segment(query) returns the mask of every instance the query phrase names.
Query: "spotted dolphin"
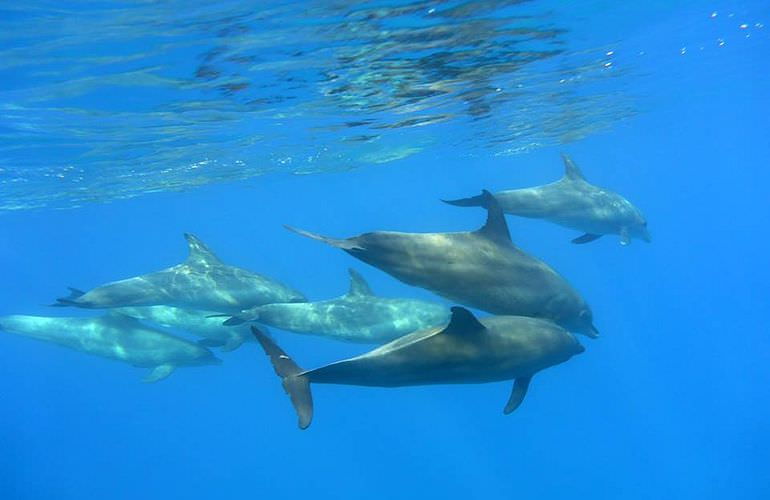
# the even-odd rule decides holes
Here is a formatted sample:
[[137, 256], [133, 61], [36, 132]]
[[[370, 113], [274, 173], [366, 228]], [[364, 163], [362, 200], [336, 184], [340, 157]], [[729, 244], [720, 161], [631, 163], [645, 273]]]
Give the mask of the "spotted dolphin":
[[151, 372], [142, 380], [146, 382], [154, 382], [167, 378], [178, 366], [193, 366], [219, 364], [221, 362], [207, 349], [197, 344], [145, 325], [137, 319], [111, 312], [99, 317], [49, 317], [21, 315], [0, 316], [0, 329], [6, 332], [55, 344], [88, 354], [124, 362], [137, 367], [151, 368]]
[[224, 351], [231, 351], [236, 349], [246, 342], [255, 342], [254, 338], [246, 324], [239, 327], [229, 327], [222, 325], [222, 320], [210, 317], [217, 314], [213, 311], [205, 311], [167, 306], [138, 306], [136, 307], [125, 307], [112, 309], [112, 311], [163, 327], [182, 331], [200, 337], [198, 344], [208, 347], [217, 347]]
[[73, 293], [68, 297], [57, 299], [58, 304], [86, 308], [110, 308], [132, 306], [164, 305], [221, 312], [235, 313], [253, 306], [277, 302], [305, 302], [305, 298], [301, 293], [271, 278], [243, 269], [225, 264], [197, 237], [189, 233], [184, 235], [189, 245], [189, 257], [182, 263], [163, 270], [101, 285], [85, 293], [72, 289]]
[[[586, 233], [572, 240], [576, 244], [588, 243], [608, 234], [619, 234], [621, 245], [628, 245], [633, 237], [649, 242], [651, 239], [646, 220], [639, 209], [621, 195], [607, 189], [590, 184], [577, 166], [568, 155], [562, 154], [565, 170], [565, 174], [559, 181], [537, 187], [501, 191], [494, 194], [504, 212], [510, 214], [525, 217], [547, 220], [560, 225]], [[469, 198], [444, 201], [450, 204], [460, 206], [483, 206], [485, 199], [483, 195]]]
[[228, 325], [235, 325], [248, 321], [257, 321], [263, 324], [289, 331], [300, 333], [313, 334], [350, 342], [379, 344], [390, 341], [409, 333], [430, 327], [445, 324], [449, 318], [449, 308], [440, 304], [416, 299], [390, 298], [379, 297], [373, 294], [368, 284], [356, 270], [350, 269], [350, 288], [346, 294], [330, 300], [302, 303], [269, 304], [255, 307], [240, 313], [224, 322]]
[[315, 383], [391, 387], [440, 384], [462, 384], [514, 380], [513, 388], [503, 412], [508, 414], [515, 410], [523, 401], [532, 378], [538, 371], [564, 362], [585, 350], [573, 335], [550, 321], [528, 317], [500, 316], [478, 319], [469, 311], [461, 307], [453, 307], [450, 321], [447, 325], [409, 334], [364, 354], [311, 370], [304, 370], [269, 337], [254, 326], [254, 334], [268, 356], [295, 408], [300, 429], [306, 429], [310, 424], [314, 413], [310, 384]]
[[425, 288], [452, 301], [495, 314], [536, 317], [549, 319], [567, 329], [594, 337], [598, 336], [590, 307], [580, 295], [565, 279], [545, 263], [519, 249], [511, 240], [504, 214], [490, 192], [484, 191], [488, 215], [486, 224], [478, 230], [469, 232], [435, 233], [371, 232], [344, 239], [337, 239], [286, 226], [290, 230], [341, 249], [353, 256], [384, 271], [405, 283]]

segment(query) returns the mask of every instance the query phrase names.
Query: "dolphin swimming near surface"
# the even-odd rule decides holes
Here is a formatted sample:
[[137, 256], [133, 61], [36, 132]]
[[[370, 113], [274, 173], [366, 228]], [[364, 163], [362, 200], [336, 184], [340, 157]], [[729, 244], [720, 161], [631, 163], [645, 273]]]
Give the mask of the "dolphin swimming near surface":
[[[561, 154], [566, 169], [564, 176], [557, 182], [535, 187], [501, 191], [494, 194], [504, 212], [512, 215], [547, 220], [563, 226], [585, 232], [585, 234], [572, 240], [573, 243], [579, 244], [591, 242], [606, 234], [619, 234], [621, 245], [628, 245], [633, 237], [649, 242], [651, 238], [645, 217], [632, 203], [617, 193], [588, 183], [580, 170], [567, 154]], [[483, 206], [486, 199], [483, 195], [469, 198], [443, 201], [456, 206]]]
[[185, 262], [163, 270], [101, 285], [85, 293], [70, 289], [73, 293], [68, 297], [57, 299], [58, 305], [88, 308], [110, 308], [132, 306], [166, 305], [228, 313], [235, 313], [253, 306], [277, 302], [305, 302], [305, 298], [301, 293], [271, 278], [243, 269], [225, 264], [194, 235], [187, 233], [185, 237], [189, 247], [189, 255]]
[[569, 330], [595, 337], [599, 334], [594, 326], [590, 307], [565, 279], [546, 264], [522, 251], [512, 243], [503, 212], [490, 192], [484, 191], [488, 216], [485, 226], [473, 232], [435, 233], [371, 232], [344, 239], [337, 239], [286, 226], [290, 230], [341, 249], [353, 256], [384, 271], [405, 283], [430, 290], [450, 300], [494, 314], [535, 317], [549, 319]]
[[387, 298], [375, 296], [362, 276], [354, 270], [350, 269], [350, 289], [345, 295], [326, 301], [287, 304], [269, 304], [252, 308], [234, 316], [225, 322], [226, 325], [235, 325], [248, 321], [255, 321], [284, 330], [317, 335], [345, 341], [363, 343], [383, 343], [412, 332], [434, 326], [446, 324], [449, 318], [449, 308], [443, 305], [416, 299]]
[[121, 361], [137, 367], [152, 368], [151, 372], [142, 380], [145, 382], [155, 382], [168, 377], [177, 366], [193, 366], [217, 364], [222, 363], [209, 350], [197, 344], [145, 325], [137, 319], [111, 312], [99, 317], [48, 317], [21, 315], [0, 316], [0, 330], [26, 337], [44, 341], [96, 356]]
[[233, 327], [224, 326], [221, 320], [209, 316], [216, 315], [215, 311], [205, 311], [181, 308], [170, 306], [139, 306], [137, 307], [125, 307], [112, 309], [112, 311], [145, 321], [163, 327], [177, 329], [201, 337], [198, 344], [208, 347], [219, 347], [223, 351], [231, 351], [238, 348], [245, 342], [255, 342], [254, 338], [247, 326]]
[[514, 379], [513, 389], [504, 410], [506, 415], [515, 410], [523, 401], [532, 377], [539, 371], [566, 361], [585, 350], [573, 335], [550, 321], [534, 318], [511, 316], [496, 316], [478, 319], [469, 311], [461, 307], [453, 307], [450, 321], [447, 325], [409, 334], [362, 355], [330, 364], [313, 370], [304, 370], [263, 332], [252, 326], [254, 334], [268, 356], [294, 406], [301, 430], [307, 428], [312, 421], [313, 407], [310, 383], [318, 383], [390, 387], [438, 384], [482, 383]]

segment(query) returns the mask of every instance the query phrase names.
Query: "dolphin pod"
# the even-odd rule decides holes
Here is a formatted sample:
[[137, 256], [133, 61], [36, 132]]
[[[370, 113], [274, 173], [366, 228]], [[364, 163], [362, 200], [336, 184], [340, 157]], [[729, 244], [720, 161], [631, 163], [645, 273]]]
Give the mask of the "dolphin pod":
[[177, 366], [195, 366], [217, 364], [222, 362], [207, 349], [197, 344], [144, 325], [136, 319], [117, 313], [111, 312], [99, 317], [50, 317], [19, 315], [0, 316], [0, 330], [27, 337], [52, 343], [92, 355], [124, 362], [139, 367], [151, 368], [151, 372], [142, 380], [146, 382], [155, 382], [168, 377]]
[[[482, 383], [506, 380], [515, 381], [503, 413], [510, 413], [521, 405], [533, 375], [585, 351], [571, 332], [598, 337], [590, 307], [580, 294], [550, 266], [517, 247], [511, 239], [504, 213], [546, 220], [585, 232], [574, 243], [587, 243], [607, 234], [618, 234], [624, 246], [633, 238], [650, 241], [645, 219], [633, 205], [617, 193], [589, 184], [571, 159], [564, 154], [565, 177], [552, 184], [491, 194], [484, 189], [480, 196], [448, 201], [451, 205], [483, 207], [488, 212], [485, 224], [475, 231], [438, 233], [370, 232], [340, 240], [288, 226], [294, 232], [336, 247], [409, 285], [422, 287], [454, 302], [494, 314], [480, 319], [459, 305], [451, 308], [420, 300], [376, 297], [360, 274], [350, 269], [350, 287], [346, 295], [310, 303], [302, 293], [266, 276], [223, 263], [199, 238], [185, 233], [190, 255], [183, 263], [155, 272], [101, 285], [85, 293], [75, 289], [52, 305], [110, 310], [99, 317], [0, 316], [0, 330], [68, 347], [77, 351], [152, 369], [144, 380], [151, 383], [168, 377], [176, 367], [216, 364], [220, 362], [207, 347], [231, 351], [248, 341], [260, 343], [291, 399], [302, 430], [310, 425], [313, 414], [311, 383], [390, 387], [418, 385]], [[303, 370], [265, 331], [244, 323], [253, 321], [292, 332], [319, 335], [343, 341], [385, 344], [366, 353], [311, 370]], [[201, 337], [197, 344], [148, 324], [187, 332]]]
[[478, 230], [469, 232], [435, 233], [371, 232], [343, 239], [335, 239], [288, 226], [289, 230], [341, 249], [354, 257], [382, 270], [405, 283], [430, 290], [450, 300], [495, 314], [535, 317], [549, 319], [569, 330], [593, 337], [598, 337], [590, 307], [580, 295], [563, 277], [543, 262], [519, 249], [511, 240], [504, 214], [492, 195], [484, 190], [485, 206], [488, 212], [487, 222]]
[[[571, 241], [580, 244], [591, 242], [607, 234], [619, 234], [621, 245], [628, 245], [633, 237], [649, 242], [651, 239], [644, 216], [631, 202], [613, 191], [590, 184], [577, 166], [568, 155], [562, 154], [566, 174], [558, 181], [547, 185], [529, 188], [509, 190], [493, 193], [505, 213], [524, 217], [548, 220], [568, 228], [576, 229], [585, 233]], [[444, 201], [457, 206], [485, 206], [487, 198], [483, 195], [469, 198]]]
[[298, 333], [314, 334], [343, 341], [363, 343], [381, 343], [393, 340], [406, 334], [434, 326], [445, 324], [450, 316], [448, 308], [440, 304], [414, 299], [387, 298], [375, 296], [362, 276], [354, 270], [350, 269], [350, 289], [345, 295], [326, 301], [299, 303], [281, 303], [262, 305], [243, 311], [223, 323], [227, 325], [236, 325], [248, 321], [256, 321], [266, 325]]
[[514, 379], [514, 385], [503, 413], [508, 414], [515, 410], [523, 401], [532, 377], [541, 370], [563, 362], [584, 351], [584, 347], [569, 332], [549, 321], [534, 318], [511, 316], [499, 316], [477, 319], [469, 310], [453, 306], [451, 320], [446, 326], [421, 331], [409, 334], [364, 354], [311, 370], [304, 370], [262, 331], [253, 326], [253, 332], [266, 353], [291, 400], [297, 414], [299, 428], [304, 429], [310, 425], [314, 413], [310, 383], [389, 387], [440, 384], [486, 383]]
[[136, 306], [164, 305], [233, 313], [258, 305], [277, 302], [305, 302], [305, 298], [301, 293], [271, 278], [243, 269], [225, 264], [197, 237], [189, 233], [184, 235], [189, 245], [189, 254], [185, 262], [163, 270], [105, 284], [84, 293], [74, 290], [72, 296], [56, 299], [60, 305], [87, 308], [108, 308]]

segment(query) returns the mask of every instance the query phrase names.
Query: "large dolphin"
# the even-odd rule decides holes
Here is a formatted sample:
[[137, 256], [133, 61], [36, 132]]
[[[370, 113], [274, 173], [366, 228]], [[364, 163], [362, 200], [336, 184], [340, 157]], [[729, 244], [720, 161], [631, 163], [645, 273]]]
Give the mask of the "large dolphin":
[[413, 299], [386, 298], [375, 296], [362, 276], [354, 270], [350, 269], [350, 287], [348, 293], [330, 300], [315, 302], [287, 304], [269, 304], [253, 308], [242, 312], [224, 322], [228, 325], [236, 325], [246, 321], [255, 321], [278, 328], [299, 333], [314, 334], [345, 341], [361, 343], [384, 343], [412, 332], [447, 323], [449, 316], [449, 308], [435, 303]]
[[[624, 197], [612, 191], [588, 183], [580, 170], [567, 154], [561, 154], [565, 167], [565, 174], [559, 181], [537, 187], [501, 191], [494, 194], [504, 212], [509, 214], [531, 218], [544, 219], [586, 233], [572, 240], [576, 244], [587, 243], [595, 240], [606, 234], [619, 234], [621, 245], [628, 245], [633, 237], [649, 242], [651, 238], [647, 228], [647, 223], [640, 210]], [[446, 203], [459, 206], [483, 206], [486, 198], [482, 196], [446, 201]]]
[[353, 256], [386, 272], [406, 283], [428, 289], [450, 300], [495, 314], [548, 318], [569, 330], [595, 337], [598, 333], [592, 322], [592, 313], [590, 307], [565, 279], [546, 264], [522, 251], [512, 243], [503, 213], [491, 193], [484, 191], [488, 213], [486, 224], [475, 232], [433, 233], [372, 232], [345, 239], [334, 239], [287, 226], [292, 231], [342, 249]]
[[453, 306], [451, 319], [448, 325], [409, 334], [362, 355], [310, 370], [302, 370], [277, 344], [254, 326], [253, 331], [271, 361], [276, 372], [282, 379], [284, 389], [289, 395], [298, 415], [300, 428], [306, 429], [312, 420], [313, 408], [310, 383], [318, 383], [389, 387], [438, 384], [482, 383], [514, 379], [513, 389], [504, 410], [505, 415], [512, 412], [521, 404], [534, 374], [546, 368], [566, 361], [584, 350], [574, 336], [550, 321], [526, 317], [506, 316], [489, 317], [478, 320], [469, 310]]
[[134, 318], [111, 312], [99, 317], [48, 317], [21, 315], [0, 316], [0, 330], [19, 335], [56, 344], [85, 353], [120, 361], [139, 367], [152, 368], [151, 372], [142, 380], [146, 382], [155, 382], [168, 377], [177, 366], [193, 366], [217, 364], [222, 362], [207, 349], [197, 344], [144, 325]]
[[57, 299], [59, 304], [88, 308], [110, 308], [130, 306], [166, 305], [228, 313], [235, 313], [253, 306], [277, 302], [305, 302], [305, 298], [301, 293], [273, 279], [247, 270], [224, 264], [205, 244], [192, 234], [184, 234], [189, 246], [189, 255], [184, 263], [159, 271], [105, 284], [81, 294], [75, 289], [70, 297]]
[[219, 347], [223, 351], [231, 351], [241, 346], [245, 341], [254, 342], [254, 338], [247, 326], [233, 327], [224, 326], [221, 320], [211, 317], [216, 312], [180, 308], [171, 306], [137, 306], [111, 309], [116, 312], [164, 327], [180, 330], [203, 338], [197, 343], [207, 347]]

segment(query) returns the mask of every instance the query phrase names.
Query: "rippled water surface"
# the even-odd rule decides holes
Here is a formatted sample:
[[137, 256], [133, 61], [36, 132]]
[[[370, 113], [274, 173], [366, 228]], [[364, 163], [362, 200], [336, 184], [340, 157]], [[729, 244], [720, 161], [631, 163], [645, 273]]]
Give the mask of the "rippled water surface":
[[[509, 1], [328, 2], [169, 1], [60, 3], [35, 1], [3, 6], [0, 21], [0, 186], [4, 190], [0, 210], [72, 206], [159, 191], [180, 190], [211, 183], [249, 178], [275, 172], [309, 174], [389, 164], [428, 151], [460, 149], [467, 155], [515, 154], [548, 145], [568, 143], [614, 125], [642, 110], [632, 82], [641, 77], [638, 54], [623, 53], [624, 43], [611, 32], [597, 36], [580, 24], [581, 15], [590, 21], [594, 16], [559, 2]], [[609, 27], [618, 13], [596, 1], [596, 13]], [[578, 16], [564, 16], [564, 8], [576, 10]]]

